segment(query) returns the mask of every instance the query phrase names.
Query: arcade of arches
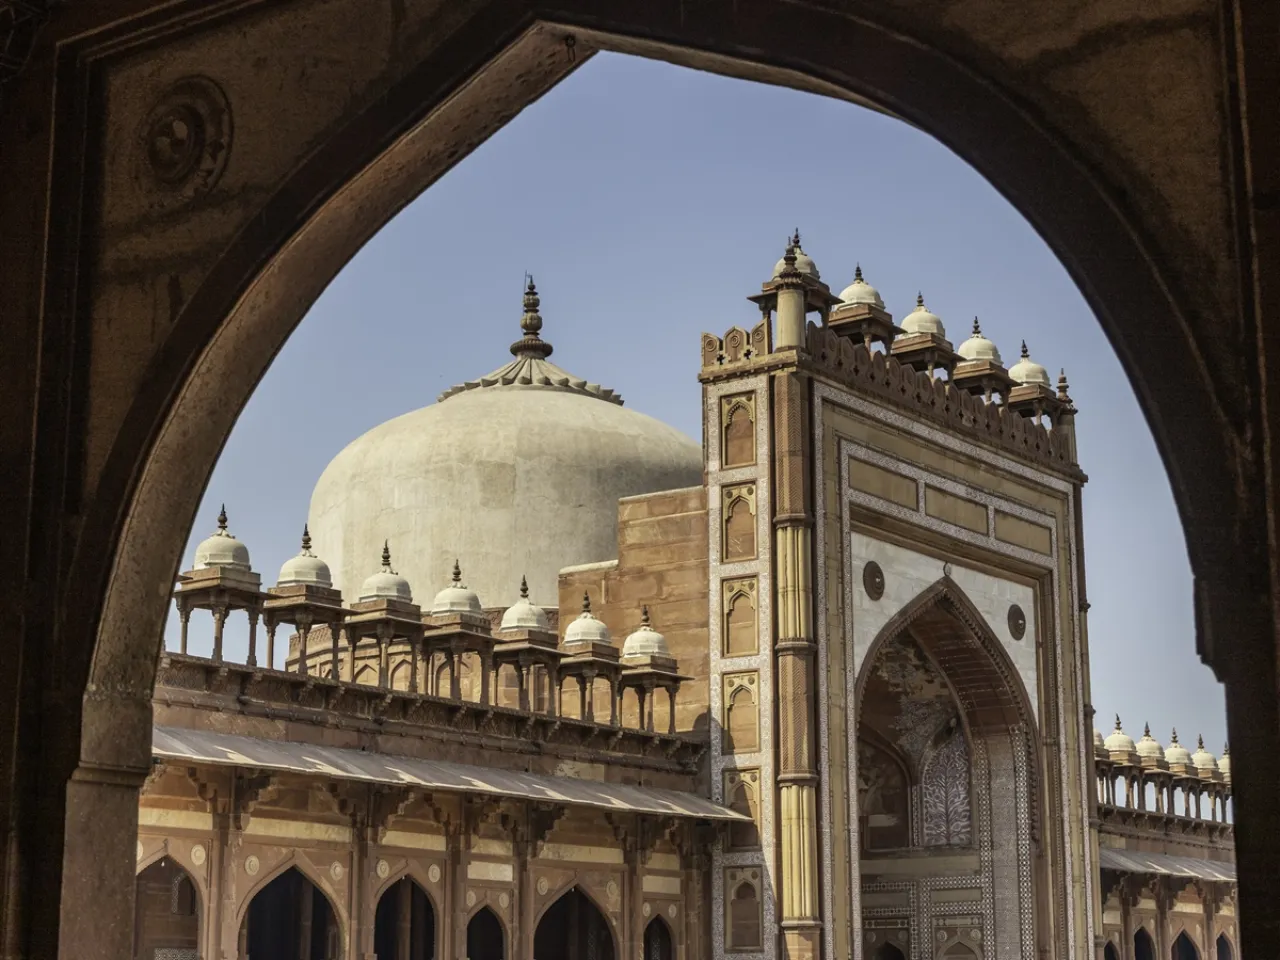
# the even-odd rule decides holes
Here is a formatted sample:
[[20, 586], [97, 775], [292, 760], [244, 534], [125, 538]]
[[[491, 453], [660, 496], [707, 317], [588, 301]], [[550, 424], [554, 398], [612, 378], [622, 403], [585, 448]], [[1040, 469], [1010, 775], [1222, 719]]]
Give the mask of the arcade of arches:
[[[1280, 312], [1280, 82], [1279, 27], [1266, 0], [1199, 0], [1140, 8], [1115, 0], [966, 0], [944, 5], [752, 1], [599, 5], [496, 0], [478, 5], [323, 3], [205, 5], [132, 0], [77, 4], [0, 2], [0, 211], [7, 251], [0, 281], [1, 496], [8, 534], [0, 540], [0, 600], [11, 625], [0, 699], [5, 870], [0, 871], [0, 937], [9, 956], [120, 957], [134, 949], [137, 795], [151, 767], [152, 709], [165, 597], [216, 454], [267, 363], [326, 283], [372, 232], [517, 111], [603, 47], [873, 103], [933, 133], [986, 175], [1037, 228], [1079, 284], [1114, 344], [1148, 414], [1181, 510], [1195, 579], [1199, 651], [1227, 686], [1240, 869], [1240, 953], [1280, 955], [1280, 788], [1269, 765], [1280, 750], [1276, 649], [1280, 516], [1273, 503], [1280, 464], [1280, 354], [1272, 334]], [[802, 777], [848, 774], [787, 756], [803, 770], [778, 800], [790, 812], [810, 801]], [[823, 916], [846, 939], [847, 918], [804, 894], [778, 907], [789, 916]], [[1088, 890], [1055, 891], [1054, 912], [1087, 929]], [[760, 867], [746, 858], [717, 880], [749, 903]], [[849, 877], [862, 857], [854, 823], [826, 854]], [[712, 740], [714, 772], [749, 784], [753, 768]], [[1050, 861], [1068, 842], [1044, 819]], [[780, 818], [760, 804], [766, 843]], [[191, 917], [176, 914], [169, 936], [186, 936]], [[1103, 955], [1101, 926], [1082, 948]], [[180, 123], [200, 136], [165, 139]], [[1034, 711], [1048, 710], [1028, 684]]]

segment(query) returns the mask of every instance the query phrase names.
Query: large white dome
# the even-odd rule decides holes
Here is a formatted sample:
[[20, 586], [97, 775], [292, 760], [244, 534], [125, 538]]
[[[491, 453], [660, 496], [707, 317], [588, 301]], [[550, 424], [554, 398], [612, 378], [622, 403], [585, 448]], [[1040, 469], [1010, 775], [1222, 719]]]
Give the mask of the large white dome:
[[577, 378], [547, 361], [551, 345], [539, 338], [538, 299], [531, 283], [525, 301], [524, 338], [511, 346], [515, 361], [489, 375], [446, 392], [437, 403], [388, 421], [355, 440], [330, 463], [313, 490], [308, 523], [334, 573], [335, 586], [350, 598], [388, 538], [397, 545], [397, 567], [419, 596], [429, 597], [449, 583], [455, 558], [466, 568], [468, 585], [485, 607], [505, 607], [525, 574], [531, 594], [554, 606], [558, 595], [558, 571], [565, 566], [610, 559], [617, 553], [618, 498], [701, 484], [702, 447], [683, 433], [648, 416], [626, 409], [613, 392]]

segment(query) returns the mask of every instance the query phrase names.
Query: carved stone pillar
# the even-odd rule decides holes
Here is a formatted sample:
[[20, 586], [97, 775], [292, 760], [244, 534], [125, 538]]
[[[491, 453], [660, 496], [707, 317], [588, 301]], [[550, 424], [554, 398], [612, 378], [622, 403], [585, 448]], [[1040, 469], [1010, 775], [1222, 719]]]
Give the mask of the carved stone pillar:
[[223, 658], [223, 637], [226, 618], [229, 610], [225, 604], [216, 604], [211, 607], [214, 623], [214, 636], [212, 658], [215, 662], [221, 662]]
[[780, 846], [779, 885], [783, 955], [794, 960], [819, 956], [821, 927], [817, 844], [818, 836], [815, 696], [816, 692], [813, 575], [812, 517], [809, 488], [809, 385], [807, 379], [792, 373], [775, 377], [773, 406], [775, 447], [774, 476], [775, 553], [773, 558], [776, 620], [775, 681], [778, 738], [777, 753]]

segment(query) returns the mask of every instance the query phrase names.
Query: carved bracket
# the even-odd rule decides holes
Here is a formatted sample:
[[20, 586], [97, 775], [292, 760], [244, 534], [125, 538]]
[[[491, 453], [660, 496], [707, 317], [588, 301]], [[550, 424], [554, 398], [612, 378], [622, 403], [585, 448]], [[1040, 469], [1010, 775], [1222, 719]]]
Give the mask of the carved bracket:
[[234, 830], [243, 831], [255, 808], [261, 803], [273, 799], [278, 795], [279, 779], [272, 774], [252, 775], [237, 774], [235, 788], [235, 807], [232, 813]]

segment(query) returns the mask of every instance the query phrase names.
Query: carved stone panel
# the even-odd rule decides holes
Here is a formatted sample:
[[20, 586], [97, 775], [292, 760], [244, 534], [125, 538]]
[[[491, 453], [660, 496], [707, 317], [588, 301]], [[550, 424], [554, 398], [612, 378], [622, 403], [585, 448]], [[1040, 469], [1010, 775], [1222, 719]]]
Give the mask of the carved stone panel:
[[763, 883], [762, 870], [758, 867], [726, 868], [724, 877], [726, 949], [732, 952], [756, 952], [763, 950], [762, 909], [763, 898], [762, 887]]
[[722, 632], [725, 657], [749, 656], [758, 653], [757, 590], [757, 579], [753, 577], [725, 580], [722, 585], [723, 605], [723, 627]]
[[757, 461], [755, 425], [755, 394], [740, 394], [721, 398], [722, 466], [726, 469], [752, 465]]
[[757, 553], [756, 534], [756, 491], [754, 483], [747, 483], [722, 487], [723, 516], [722, 559], [727, 562], [755, 559]]
[[722, 724], [722, 751], [727, 754], [756, 752], [759, 748], [759, 688], [758, 673], [752, 672], [731, 674], [724, 676], [724, 695], [723, 699], [725, 714]]
[[751, 817], [753, 822], [749, 824], [733, 823], [730, 828], [729, 845], [732, 850], [753, 849], [760, 847], [759, 822], [759, 806], [761, 783], [759, 769], [740, 769], [724, 771], [724, 797], [730, 809]]

